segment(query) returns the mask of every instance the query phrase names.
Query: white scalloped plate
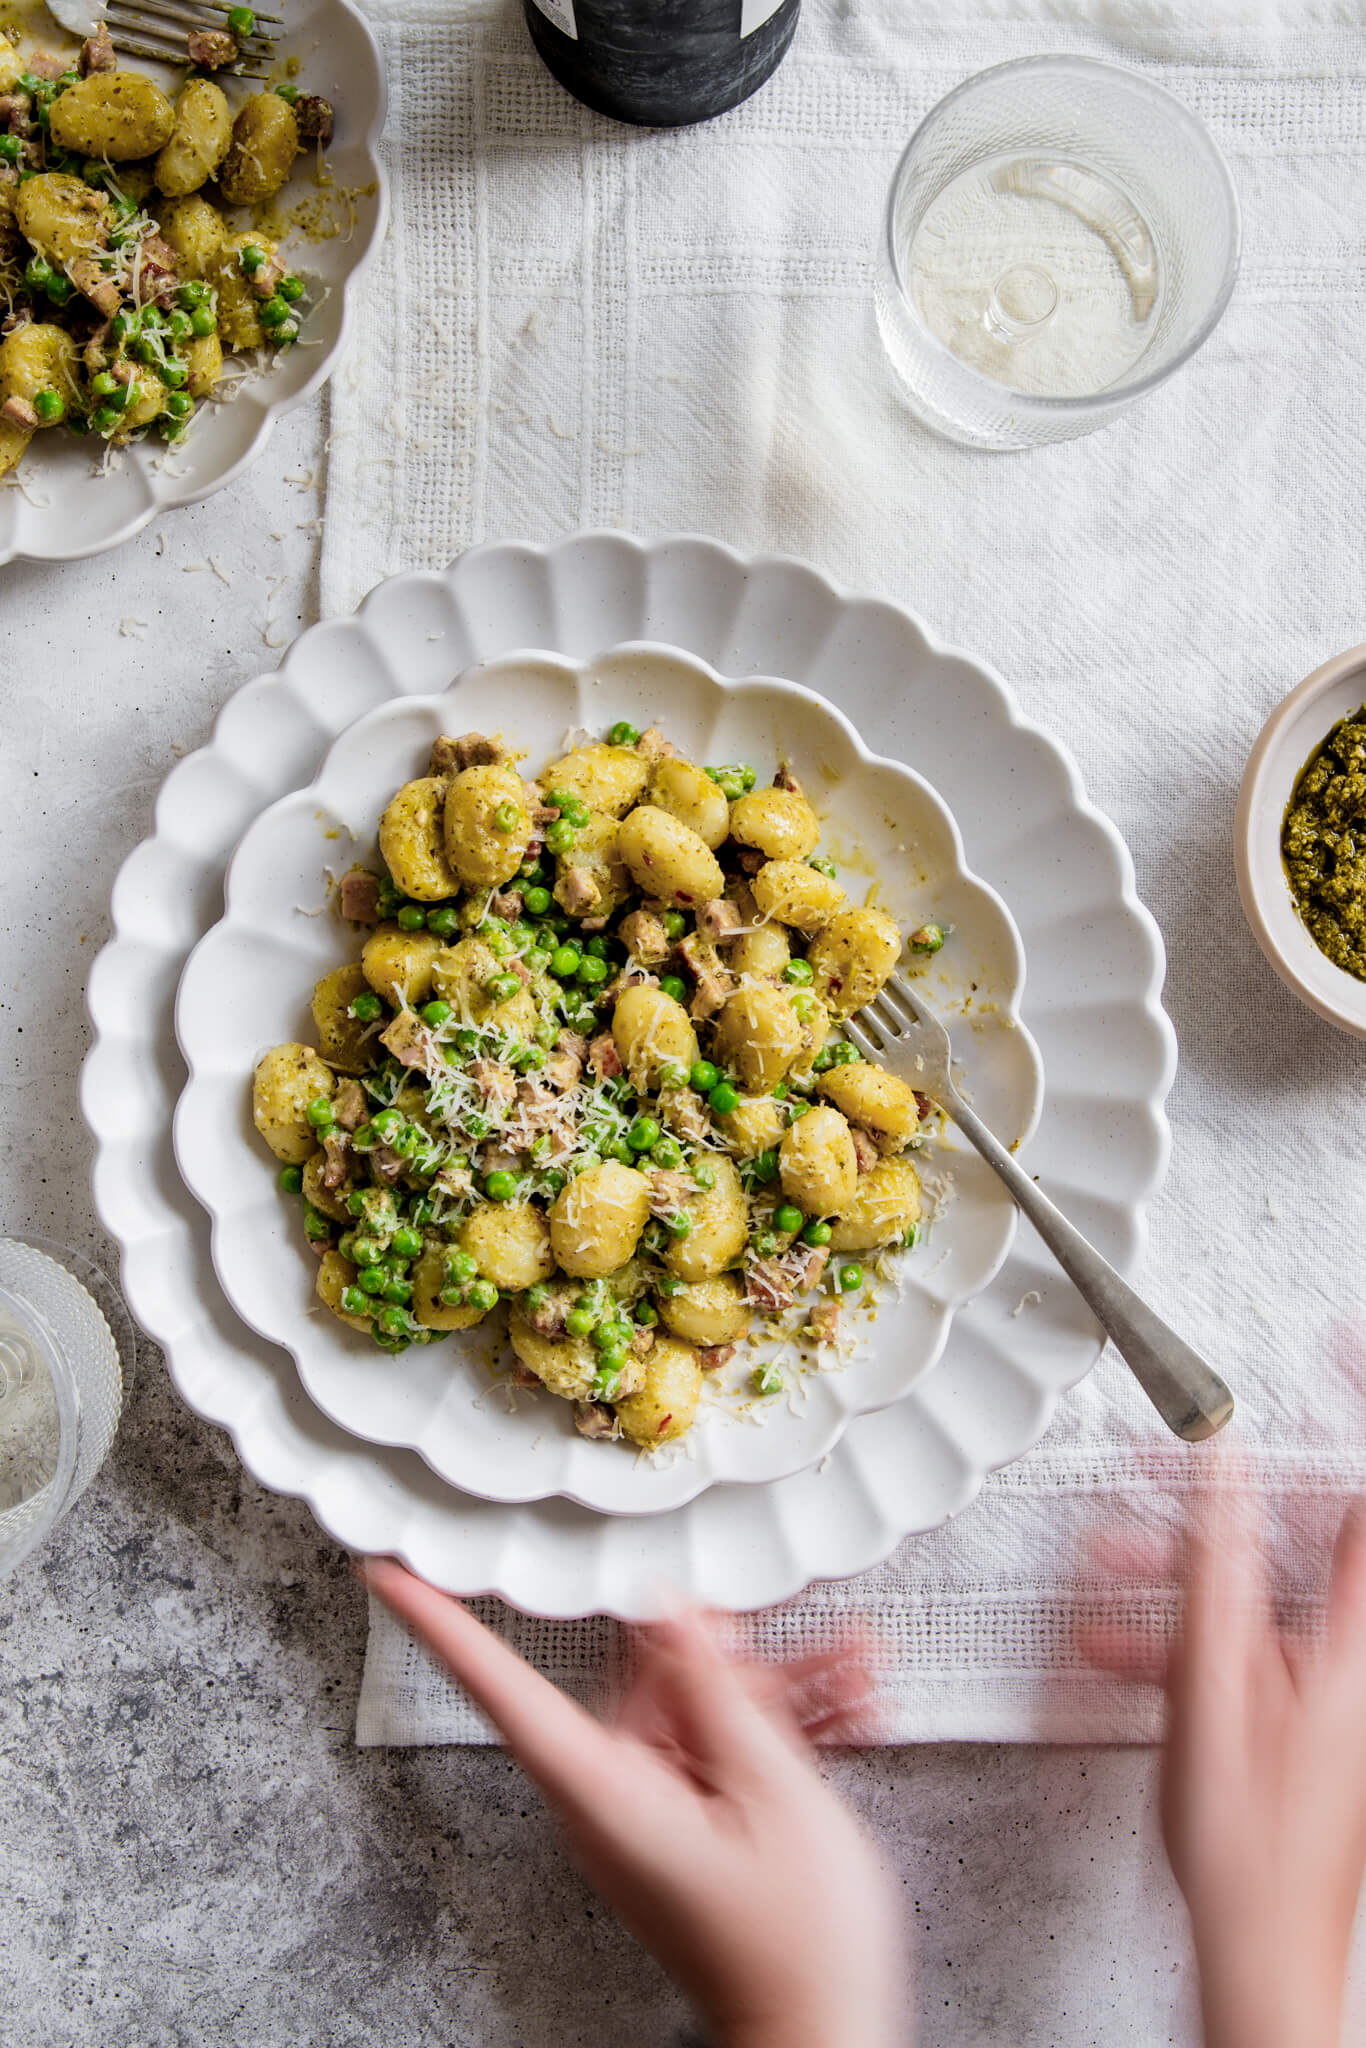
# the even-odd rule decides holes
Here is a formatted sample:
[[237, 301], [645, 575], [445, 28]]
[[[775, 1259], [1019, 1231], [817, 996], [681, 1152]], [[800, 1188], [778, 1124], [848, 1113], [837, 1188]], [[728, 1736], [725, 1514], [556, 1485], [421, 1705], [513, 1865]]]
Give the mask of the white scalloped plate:
[[355, 953], [355, 940], [316, 909], [327, 897], [327, 869], [375, 851], [375, 824], [393, 789], [424, 769], [436, 736], [472, 724], [497, 730], [539, 767], [559, 756], [569, 729], [603, 730], [619, 716], [662, 727], [691, 759], [752, 761], [766, 782], [781, 759], [791, 764], [820, 807], [827, 845], [846, 852], [845, 880], [856, 902], [877, 876], [880, 902], [906, 931], [934, 916], [952, 928], [952, 941], [927, 971], [938, 1006], [965, 1018], [973, 1099], [1006, 1141], [1021, 1145], [1036, 1120], [1042, 1087], [1036, 1052], [1017, 1015], [1024, 956], [1002, 901], [966, 870], [954, 820], [932, 789], [909, 769], [871, 754], [830, 702], [773, 677], [730, 682], [684, 651], [640, 644], [609, 650], [580, 665], [530, 650], [477, 666], [439, 696], [393, 698], [348, 727], [328, 752], [316, 780], [263, 812], [244, 836], [227, 870], [227, 913], [192, 953], [180, 986], [175, 1024], [191, 1075], [175, 1117], [176, 1157], [187, 1183], [212, 1216], [214, 1268], [229, 1300], [249, 1326], [291, 1350], [305, 1387], [323, 1413], [366, 1442], [414, 1447], [440, 1475], [464, 1491], [504, 1502], [563, 1496], [608, 1514], [651, 1514], [681, 1506], [711, 1485], [784, 1479], [827, 1454], [851, 1417], [898, 1400], [942, 1352], [955, 1309], [986, 1285], [1006, 1254], [1017, 1222], [1014, 1205], [978, 1156], [947, 1143], [924, 1162], [931, 1187], [944, 1183], [943, 1212], [917, 1257], [905, 1261], [905, 1288], [861, 1326], [865, 1354], [843, 1370], [807, 1374], [793, 1400], [704, 1408], [686, 1446], [649, 1459], [580, 1437], [567, 1404], [549, 1397], [510, 1410], [489, 1395], [487, 1330], [385, 1359], [366, 1338], [316, 1309], [313, 1259], [247, 1114], [247, 1078], [268, 1045], [310, 1034], [307, 1004], [314, 980]]
[[[330, 375], [345, 349], [353, 316], [357, 282], [378, 248], [387, 214], [387, 185], [378, 150], [387, 105], [382, 59], [370, 29], [348, 0], [290, 0], [288, 24], [275, 45], [279, 58], [298, 57], [305, 87], [330, 99], [336, 110], [336, 131], [323, 159], [335, 194], [351, 194], [350, 231], [317, 240], [290, 235], [283, 245], [311, 285], [301, 340], [262, 374], [243, 382], [230, 402], [203, 407], [181, 449], [170, 450], [154, 436], [116, 454], [103, 474], [91, 444], [59, 431], [36, 437], [13, 479], [0, 492], [0, 565], [16, 558], [65, 562], [104, 552], [128, 540], [158, 514], [209, 496], [233, 480], [263, 451], [276, 420], [311, 396]], [[288, 205], [308, 196], [312, 158], [306, 153], [282, 199]], [[137, 66], [167, 84], [175, 73], [137, 59]]]
[[[717, 1487], [666, 1516], [608, 1518], [564, 1500], [505, 1506], [455, 1492], [415, 1452], [364, 1445], [318, 1411], [286, 1353], [247, 1332], [214, 1279], [208, 1221], [177, 1175], [170, 1124], [185, 1073], [173, 1038], [173, 998], [188, 951], [221, 914], [223, 864], [260, 810], [313, 777], [327, 744], [356, 717], [388, 696], [433, 693], [472, 663], [530, 644], [572, 655], [639, 637], [686, 647], [725, 675], [782, 674], [840, 703], [872, 746], [914, 762], [954, 811], [972, 867], [1003, 892], [1031, 963], [1025, 1015], [1050, 1077], [1049, 1097], [1030, 1145], [1030, 1165], [1083, 1229], [1122, 1267], [1138, 1255], [1142, 1208], [1164, 1175], [1170, 1141], [1162, 1106], [1175, 1071], [1175, 1040], [1161, 1006], [1162, 951], [1157, 929], [1134, 895], [1131, 861], [1118, 833], [1087, 801], [1066, 751], [1020, 715], [1004, 683], [973, 657], [941, 647], [904, 608], [843, 593], [811, 566], [783, 557], [748, 557], [698, 536], [643, 543], [617, 533], [585, 533], [545, 547], [507, 542], [471, 550], [443, 572], [404, 574], [377, 587], [354, 618], [326, 622], [300, 637], [278, 673], [244, 686], [222, 711], [211, 744], [176, 767], [160, 794], [155, 834], [126, 861], [113, 891], [114, 936], [93, 967], [87, 996], [96, 1038], [82, 1073], [82, 1107], [96, 1139], [94, 1195], [102, 1221], [123, 1247], [123, 1288], [191, 1407], [231, 1430], [242, 1460], [262, 1484], [307, 1500], [324, 1528], [355, 1551], [395, 1553], [433, 1582], [460, 1593], [492, 1592], [542, 1616], [649, 1613], [662, 1580], [719, 1609], [751, 1609], [880, 1562], [904, 1535], [934, 1527], [969, 1504], [985, 1475], [1037, 1443], [1059, 1396], [1095, 1364], [1101, 1333], [1026, 1227], [992, 1283], [960, 1313], [941, 1361], [894, 1407], [854, 1421], [821, 1467], [763, 1487]], [[1011, 1315], [1029, 1290], [1043, 1296], [1028, 1316]]]

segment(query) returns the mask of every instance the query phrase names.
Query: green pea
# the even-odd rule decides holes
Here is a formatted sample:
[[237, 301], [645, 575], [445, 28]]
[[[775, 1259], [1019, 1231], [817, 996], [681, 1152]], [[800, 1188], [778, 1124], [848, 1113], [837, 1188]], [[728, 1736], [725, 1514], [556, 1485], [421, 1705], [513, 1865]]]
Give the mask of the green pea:
[[389, 1142], [390, 1148], [402, 1158], [412, 1160], [428, 1143], [426, 1133], [418, 1126], [409, 1124], [404, 1126]]
[[751, 1172], [757, 1181], [767, 1183], [777, 1178], [779, 1169], [778, 1155], [776, 1150], [764, 1150], [755, 1156], [751, 1163]]
[[746, 764], [741, 767], [741, 778], [744, 791], [749, 792], [754, 788], [757, 780], [757, 771], [750, 765]]
[[545, 844], [550, 851], [557, 855], [569, 852], [576, 845], [577, 836], [573, 827], [567, 819], [561, 818], [548, 827], [545, 836]]
[[278, 328], [291, 317], [288, 306], [278, 294], [273, 294], [258, 305], [257, 312], [262, 326], [269, 330]]
[[454, 1045], [458, 1052], [464, 1055], [471, 1055], [477, 1051], [479, 1044], [479, 1032], [469, 1027], [462, 1027], [454, 1034]]
[[499, 1298], [499, 1290], [493, 1282], [481, 1279], [473, 1283], [469, 1289], [469, 1300], [471, 1306], [486, 1312], [496, 1306]]
[[659, 1141], [661, 1134], [660, 1125], [653, 1117], [643, 1116], [635, 1119], [626, 1133], [626, 1142], [634, 1152], [647, 1152]]
[[693, 1090], [700, 1094], [709, 1095], [722, 1078], [720, 1071], [711, 1061], [700, 1059], [693, 1063], [689, 1071], [689, 1081]]
[[11, 163], [17, 163], [23, 154], [23, 144], [20, 138], [11, 134], [0, 135], [0, 160]]
[[110, 397], [119, 390], [118, 381], [108, 372], [98, 372], [91, 380], [91, 390], [94, 395], [101, 398]]
[[287, 1165], [281, 1169], [278, 1178], [279, 1187], [286, 1193], [297, 1194], [302, 1191], [303, 1180], [301, 1167], [294, 1165]]
[[653, 1327], [659, 1322], [658, 1312], [648, 1300], [642, 1300], [635, 1308], [634, 1315], [636, 1323], [643, 1327]]
[[686, 928], [686, 919], [683, 913], [675, 909], [668, 909], [662, 915], [662, 922], [666, 936], [671, 940], [675, 941], [681, 938]]
[[55, 390], [43, 389], [36, 393], [33, 400], [34, 409], [41, 424], [46, 425], [56, 424], [64, 417], [66, 410], [65, 402]]
[[581, 957], [578, 946], [570, 943], [555, 947], [550, 958], [550, 972], [563, 981], [577, 974]]
[[332, 1225], [330, 1220], [315, 1208], [309, 1207], [305, 1211], [304, 1223], [305, 1233], [310, 1242], [318, 1243], [331, 1238]]
[[333, 1107], [330, 1098], [323, 1096], [314, 1097], [308, 1104], [305, 1113], [308, 1123], [317, 1130], [331, 1125], [334, 1121]]
[[777, 1251], [779, 1242], [775, 1233], [769, 1230], [760, 1230], [754, 1234], [751, 1240], [752, 1247], [756, 1255], [762, 1258], [770, 1257]]
[[598, 986], [606, 981], [611, 970], [607, 962], [589, 954], [582, 959], [577, 971], [577, 979], [586, 986]]
[[679, 1090], [688, 1086], [689, 1069], [683, 1062], [667, 1060], [661, 1063], [659, 1071], [659, 1086], [661, 1090]]
[[543, 1283], [535, 1283], [525, 1291], [524, 1299], [527, 1308], [534, 1312], [544, 1307], [549, 1301], [549, 1290]]
[[369, 1150], [374, 1148], [379, 1141], [373, 1123], [365, 1121], [352, 1132], [352, 1143], [354, 1148], [360, 1150]]
[[398, 910], [396, 921], [402, 929], [412, 932], [423, 929], [427, 922], [427, 912], [418, 904], [406, 903]]
[[452, 1006], [444, 1000], [436, 999], [424, 1005], [419, 1013], [424, 1023], [433, 1029], [438, 1030], [448, 1022], [453, 1014]]
[[448, 1286], [439, 1290], [439, 1299], [446, 1307], [461, 1307], [466, 1305], [465, 1298], [465, 1291], [462, 1287]]
[[664, 1170], [676, 1170], [682, 1166], [683, 1156], [681, 1147], [672, 1135], [664, 1134], [651, 1146], [651, 1159], [656, 1166]]
[[809, 1246], [818, 1247], [828, 1245], [832, 1235], [832, 1226], [823, 1220], [813, 1219], [806, 1224], [801, 1233], [803, 1241]]
[[[371, 1337], [377, 1347], [389, 1354], [399, 1354], [407, 1349], [411, 1341], [422, 1343], [430, 1341], [438, 1333], [431, 1331], [405, 1328], [404, 1334], [393, 1334], [380, 1330], [372, 1325]], [[396, 1310], [389, 1313], [401, 1313]]]
[[392, 1242], [394, 1252], [401, 1258], [408, 1261], [415, 1259], [421, 1254], [423, 1242], [420, 1232], [404, 1224], [395, 1232]]
[[600, 1367], [593, 1380], [591, 1390], [594, 1399], [600, 1401], [611, 1401], [615, 1397], [620, 1380], [620, 1370], [611, 1368], [604, 1362]]
[[930, 922], [923, 925], [909, 935], [909, 943], [911, 950], [918, 954], [933, 954], [942, 948], [945, 940], [945, 932], [939, 924]]
[[579, 797], [571, 796], [566, 800], [561, 813], [563, 819], [578, 831], [589, 824], [591, 817], [591, 810]]
[[781, 1392], [784, 1384], [782, 1373], [770, 1360], [754, 1370], [752, 1381], [755, 1392], [762, 1396], [770, 1396]]
[[660, 981], [660, 987], [663, 992], [671, 997], [677, 1002], [683, 1003], [687, 996], [687, 988], [685, 983], [680, 977], [672, 975], [664, 975]]
[[379, 1327], [385, 1334], [394, 1337], [406, 1335], [409, 1329], [410, 1320], [406, 1310], [397, 1306], [386, 1306], [379, 1311], [376, 1320]]
[[458, 929], [458, 914], [453, 908], [446, 906], [432, 910], [427, 913], [427, 928], [436, 935], [444, 939], [452, 937]]
[[803, 1022], [809, 1021], [815, 1014], [817, 998], [808, 989], [797, 988], [791, 998], [791, 1006], [794, 1014]]
[[740, 1100], [739, 1091], [728, 1081], [722, 1080], [709, 1091], [707, 1099], [711, 1110], [718, 1115], [730, 1114], [738, 1108]]
[[509, 973], [493, 976], [487, 985], [488, 992], [496, 1002], [502, 1003], [510, 1000], [517, 994], [521, 984], [517, 976]]
[[98, 434], [106, 436], [114, 432], [118, 427], [121, 416], [121, 409], [106, 403], [97, 407], [91, 414], [91, 425]]
[[367, 1024], [378, 1020], [382, 1013], [383, 1006], [379, 997], [371, 991], [361, 991], [348, 1006], [348, 1014], [356, 1020]]
[[707, 1191], [714, 1187], [716, 1178], [714, 1167], [706, 1159], [694, 1162], [691, 1171], [692, 1177], [696, 1185]]
[[67, 305], [74, 295], [75, 288], [70, 279], [61, 271], [54, 271], [46, 286], [46, 294], [53, 305], [60, 307]]
[[392, 1144], [393, 1140], [403, 1129], [403, 1119], [400, 1112], [390, 1106], [382, 1110], [372, 1118], [373, 1127], [384, 1144]]
[[523, 898], [526, 909], [538, 917], [549, 910], [552, 900], [550, 892], [543, 887], [534, 886], [525, 890]]
[[813, 979], [813, 969], [805, 958], [798, 957], [790, 960], [783, 970], [783, 978], [790, 984], [797, 986], [809, 984]]
[[812, 1062], [813, 1071], [819, 1073], [827, 1072], [834, 1063], [833, 1047], [828, 1044], [817, 1052]]
[[173, 358], [169, 358], [158, 364], [158, 372], [163, 383], [170, 390], [177, 391], [183, 388], [188, 381], [189, 372], [186, 365]]
[[340, 1299], [342, 1309], [348, 1314], [354, 1316], [365, 1316], [371, 1311], [371, 1303], [366, 1294], [357, 1286], [349, 1286], [343, 1289]]
[[603, 1147], [603, 1157], [627, 1165], [635, 1165], [636, 1157], [629, 1144], [621, 1140], [613, 1140]]
[[542, 864], [539, 859], [533, 856], [524, 861], [519, 869], [519, 876], [524, 881], [539, 883], [545, 881], [545, 872]]
[[178, 303], [183, 307], [192, 307], [206, 304], [210, 296], [210, 288], [204, 281], [192, 280], [181, 285], [177, 293]]
[[289, 274], [280, 280], [276, 288], [278, 296], [291, 304], [295, 303], [303, 296], [305, 288], [303, 279], [294, 274]]
[[657, 1292], [665, 1298], [673, 1298], [683, 1291], [684, 1282], [671, 1276], [661, 1276], [656, 1283]]
[[299, 96], [298, 87], [289, 82], [275, 86], [273, 89], [275, 93], [289, 104], [293, 104]]
[[458, 1285], [466, 1285], [476, 1278], [478, 1273], [477, 1263], [473, 1256], [461, 1250], [453, 1250], [446, 1255], [445, 1268], [448, 1282]]
[[627, 720], [619, 720], [610, 728], [608, 736], [609, 743], [616, 746], [629, 747], [633, 746], [638, 742], [640, 735], [638, 729]]
[[352, 1249], [350, 1255], [357, 1266], [381, 1266], [384, 1254], [382, 1239], [353, 1232], [352, 1237]]
[[384, 1301], [406, 1307], [411, 1303], [413, 1290], [409, 1282], [397, 1276], [385, 1278], [382, 1292]]
[[371, 1265], [363, 1268], [357, 1273], [357, 1284], [368, 1296], [377, 1296], [381, 1294], [386, 1283], [387, 1276], [382, 1266]]
[[505, 835], [514, 831], [520, 821], [521, 814], [518, 806], [510, 801], [497, 805], [493, 814], [493, 822], [496, 830]]
[[238, 5], [229, 9], [226, 16], [227, 27], [238, 40], [252, 36], [256, 26], [256, 18], [252, 9], [244, 5]]
[[214, 313], [206, 307], [195, 307], [189, 316], [191, 334], [198, 338], [206, 338], [216, 332], [217, 322]]
[[596, 1319], [591, 1310], [584, 1308], [575, 1308], [568, 1312], [565, 1321], [566, 1332], [572, 1338], [585, 1338], [595, 1329]]
[[693, 1225], [690, 1217], [683, 1211], [667, 1219], [666, 1225], [669, 1235], [677, 1240], [685, 1239], [691, 1235]]
[[802, 1229], [804, 1221], [803, 1212], [795, 1204], [785, 1203], [778, 1206], [773, 1215], [774, 1226], [781, 1234], [792, 1235]]
[[337, 1248], [343, 1257], [355, 1264], [359, 1263], [355, 1259], [356, 1234], [352, 1231], [345, 1231], [338, 1240]]
[[835, 878], [836, 868], [835, 862], [827, 857], [813, 855], [808, 857], [807, 864], [816, 871], [830, 878]]
[[838, 1286], [842, 1292], [851, 1292], [856, 1290], [863, 1284], [864, 1274], [862, 1266], [854, 1261], [840, 1267], [838, 1274]]
[[838, 1065], [857, 1063], [863, 1058], [856, 1046], [847, 1041], [843, 1041], [836, 1045], [833, 1051], [833, 1064]]
[[[413, 1226], [420, 1226], [432, 1223], [435, 1219], [436, 1213], [435, 1206], [432, 1201], [425, 1197], [414, 1197], [411, 1202], [410, 1213]], [[420, 1250], [421, 1240], [419, 1236], [418, 1243]]]
[[512, 1200], [517, 1192], [517, 1178], [514, 1173], [499, 1169], [487, 1174], [484, 1183], [484, 1192], [491, 1201], [504, 1202]]
[[24, 275], [26, 284], [32, 292], [44, 292], [50, 282], [53, 275], [52, 267], [44, 257], [36, 255], [27, 262]]
[[173, 342], [182, 342], [190, 337], [193, 332], [191, 317], [182, 310], [176, 309], [169, 314], [166, 324], [168, 332]]

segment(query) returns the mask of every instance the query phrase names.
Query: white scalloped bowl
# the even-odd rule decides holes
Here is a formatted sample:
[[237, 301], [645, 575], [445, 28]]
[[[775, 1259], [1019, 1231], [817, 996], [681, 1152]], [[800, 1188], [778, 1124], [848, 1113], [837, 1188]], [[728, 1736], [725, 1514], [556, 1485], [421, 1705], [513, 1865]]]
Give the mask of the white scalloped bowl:
[[[348, 0], [291, 0], [288, 25], [274, 47], [281, 58], [297, 56], [306, 85], [334, 102], [337, 128], [324, 160], [336, 194], [348, 193], [353, 211], [351, 231], [316, 240], [290, 235], [283, 245], [313, 287], [300, 341], [262, 374], [243, 382], [230, 402], [203, 407], [182, 447], [171, 451], [156, 437], [131, 445], [101, 474], [90, 443], [57, 431], [37, 438], [0, 497], [0, 565], [15, 558], [68, 562], [118, 547], [159, 514], [207, 497], [228, 484], [263, 452], [276, 421], [311, 396], [331, 374], [344, 351], [354, 313], [356, 285], [379, 245], [387, 214], [387, 182], [378, 154], [387, 101], [382, 62], [372, 31]], [[310, 171], [305, 155], [285, 196], [286, 202], [302, 197]], [[170, 69], [138, 61], [138, 67], [168, 82]]]
[[1038, 1114], [1042, 1079], [1036, 1051], [1017, 1014], [1024, 969], [1019, 935], [999, 898], [966, 869], [956, 824], [935, 791], [910, 769], [871, 754], [835, 707], [793, 684], [768, 677], [731, 682], [679, 650], [637, 643], [577, 665], [543, 653], [513, 654], [461, 675], [444, 694], [393, 701], [352, 724], [330, 748], [316, 781], [266, 810], [244, 837], [228, 869], [225, 916], [191, 955], [179, 991], [176, 1029], [192, 1075], [175, 1116], [176, 1155], [186, 1182], [213, 1217], [213, 1258], [224, 1291], [246, 1323], [290, 1350], [318, 1408], [359, 1439], [417, 1449], [439, 1475], [468, 1493], [506, 1502], [565, 1497], [606, 1514], [653, 1514], [677, 1508], [714, 1484], [779, 1480], [814, 1464], [832, 1448], [851, 1417], [896, 1402], [940, 1357], [955, 1309], [984, 1287], [1007, 1255], [1017, 1211], [977, 1155], [946, 1143], [922, 1164], [952, 1190], [921, 1251], [906, 1263], [902, 1296], [883, 1304], [868, 1331], [867, 1354], [840, 1370], [805, 1375], [797, 1400], [762, 1403], [762, 1428], [717, 1404], [703, 1405], [686, 1449], [647, 1459], [579, 1436], [567, 1404], [547, 1395], [511, 1410], [490, 1393], [486, 1328], [391, 1358], [323, 1311], [311, 1293], [317, 1268], [249, 1116], [249, 1074], [268, 1045], [312, 1035], [308, 1004], [315, 979], [357, 952], [355, 937], [317, 907], [326, 901], [327, 874], [373, 854], [376, 822], [395, 786], [423, 771], [436, 735], [473, 726], [497, 730], [539, 767], [561, 752], [569, 728], [604, 729], [619, 717], [660, 725], [692, 759], [753, 761], [766, 781], [780, 759], [790, 761], [810, 792], [855, 901], [876, 876], [880, 901], [907, 931], [933, 915], [952, 927], [952, 941], [924, 972], [939, 1007], [971, 1018], [970, 1086], [977, 1106], [1008, 1143], [1026, 1140]]

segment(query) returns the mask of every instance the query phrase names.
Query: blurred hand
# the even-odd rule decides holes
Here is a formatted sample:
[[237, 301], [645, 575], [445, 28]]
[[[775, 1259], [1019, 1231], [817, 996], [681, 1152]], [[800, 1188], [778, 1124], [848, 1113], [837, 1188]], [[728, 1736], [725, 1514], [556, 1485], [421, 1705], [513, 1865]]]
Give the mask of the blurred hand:
[[1313, 1647], [1286, 1639], [1273, 1616], [1259, 1531], [1247, 1500], [1227, 1496], [1200, 1520], [1189, 1542], [1182, 1635], [1170, 1657], [1119, 1632], [1092, 1631], [1084, 1647], [1102, 1668], [1165, 1679], [1170, 1714], [1163, 1763], [1163, 1830], [1171, 1864], [1190, 1911], [1200, 1973], [1207, 2048], [1337, 2048], [1349, 1942], [1366, 1860], [1366, 1514], [1359, 1503], [1347, 1512], [1336, 1545], [1324, 1643]]
[[866, 1710], [871, 1685], [862, 1658], [849, 1650], [771, 1669], [728, 1661], [703, 1618], [690, 1612], [643, 1630], [638, 1670], [614, 1726], [605, 1726], [579, 1708], [453, 1600], [390, 1561], [370, 1561], [364, 1578], [480, 1704], [564, 1824], [578, 1864], [619, 1915], [689, 1994], [728, 2048], [887, 2048], [900, 2037], [901, 1946], [894, 1895], [870, 1842], [815, 1769], [807, 1742], [842, 1738]]

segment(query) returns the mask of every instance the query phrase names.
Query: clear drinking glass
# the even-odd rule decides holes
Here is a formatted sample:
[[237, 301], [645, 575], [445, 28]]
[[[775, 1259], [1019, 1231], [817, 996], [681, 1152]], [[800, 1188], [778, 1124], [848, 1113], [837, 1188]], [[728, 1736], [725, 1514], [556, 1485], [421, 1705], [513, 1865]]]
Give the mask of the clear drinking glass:
[[1201, 123], [1170, 93], [1134, 72], [1080, 57], [1044, 56], [1002, 64], [968, 79], [934, 107], [914, 134], [893, 178], [877, 272], [876, 305], [883, 341], [915, 413], [946, 438], [985, 448], [1016, 449], [1087, 434], [1108, 423], [1187, 360], [1211, 333], [1233, 292], [1239, 257], [1239, 207], [1225, 160]]
[[74, 1504], [99, 1469], [112, 1443], [134, 1362], [135, 1340], [131, 1321], [113, 1284], [84, 1256], [47, 1240], [0, 1236], [0, 1578], [11, 1571], [40, 1544]]

